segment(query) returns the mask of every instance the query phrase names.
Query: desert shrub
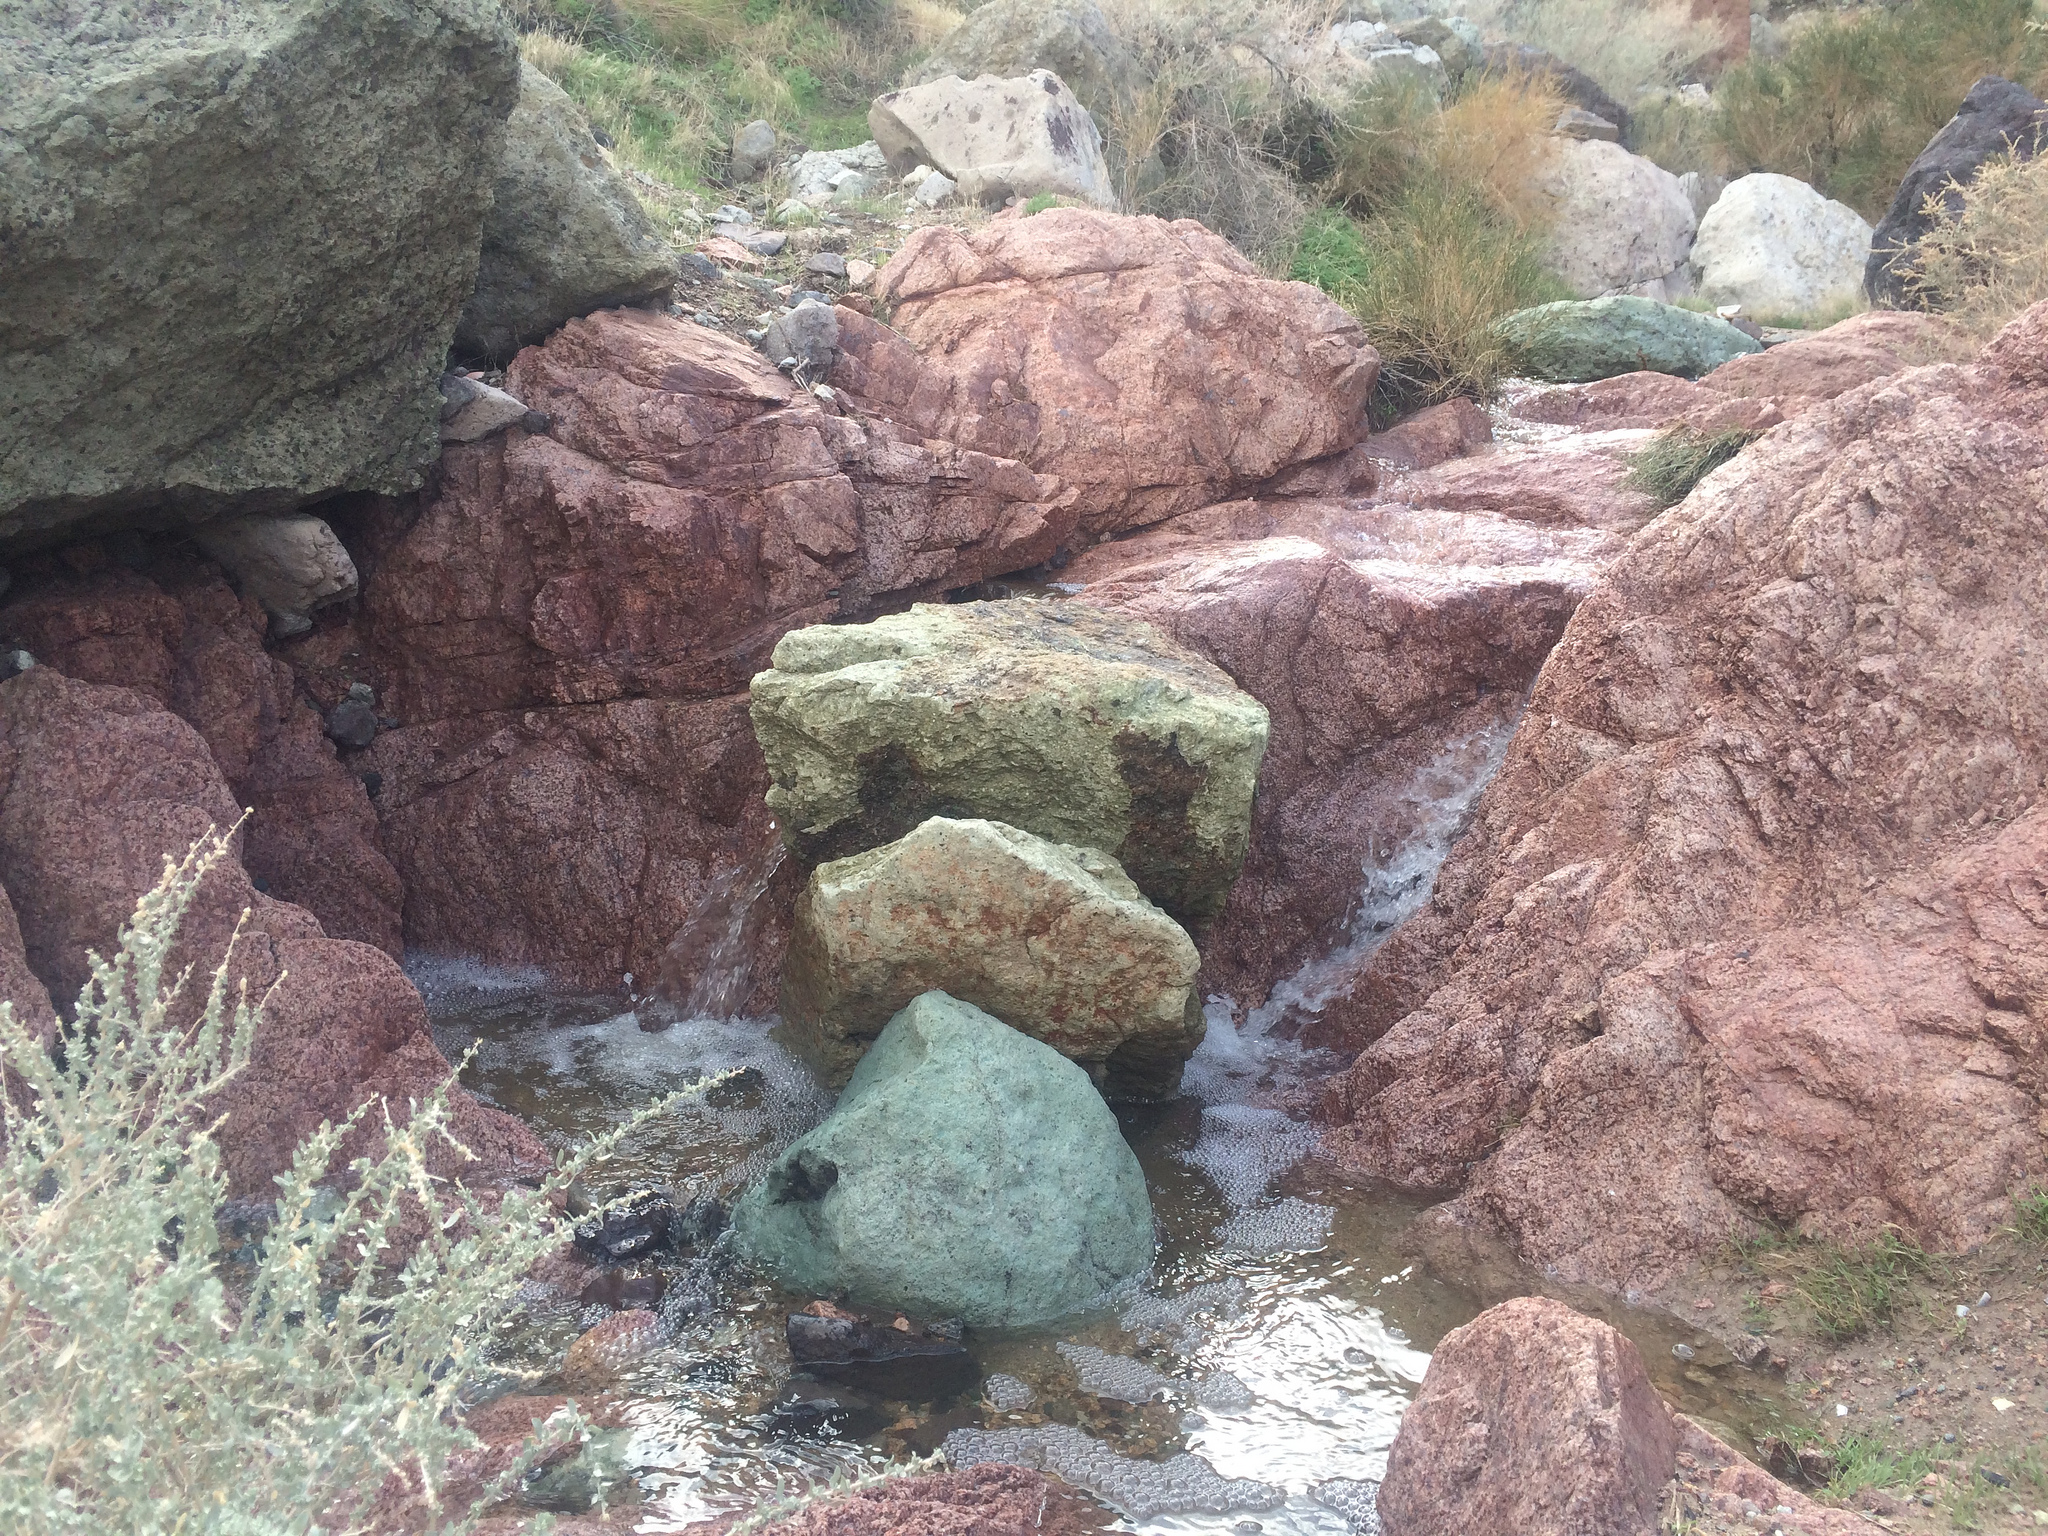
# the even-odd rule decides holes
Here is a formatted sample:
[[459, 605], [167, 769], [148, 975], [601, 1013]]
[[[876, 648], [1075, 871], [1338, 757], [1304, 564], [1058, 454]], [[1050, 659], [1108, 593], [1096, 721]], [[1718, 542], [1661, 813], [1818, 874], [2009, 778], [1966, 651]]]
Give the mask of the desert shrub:
[[[0, 1530], [29, 1532], [342, 1533], [366, 1530], [369, 1501], [394, 1472], [438, 1492], [451, 1455], [476, 1444], [459, 1415], [532, 1262], [559, 1240], [549, 1202], [619, 1139], [610, 1135], [567, 1160], [535, 1190], [507, 1190], [498, 1204], [428, 1173], [429, 1157], [465, 1156], [451, 1133], [444, 1086], [397, 1126], [381, 1108], [321, 1129], [298, 1148], [247, 1284], [227, 1282], [214, 1223], [227, 1194], [211, 1108], [222, 1085], [246, 1068], [262, 1000], [229, 991], [226, 963], [214, 975], [199, 1022], [189, 1026], [191, 974], [166, 969], [182, 917], [207, 869], [230, 855], [226, 838], [208, 835], [140, 901], [112, 959], [97, 958], [55, 1055], [0, 1005], [0, 1065], [16, 1088], [0, 1097]], [[348, 1166], [345, 1190], [325, 1182], [346, 1135], [377, 1114], [374, 1150]], [[465, 1530], [474, 1511], [443, 1497], [432, 1531]], [[550, 1444], [582, 1431], [574, 1414], [551, 1421]], [[401, 1228], [414, 1248], [394, 1269]]]
[[1700, 63], [1728, 41], [1712, 23], [1695, 19], [1686, 0], [1499, 0], [1468, 0], [1463, 13], [1488, 33], [1544, 49], [1590, 76], [1612, 97], [1626, 105], [1645, 87], [1674, 86], [1693, 79]]
[[1510, 361], [1491, 327], [1504, 314], [1568, 294], [1541, 262], [1548, 213], [1536, 183], [1539, 163], [1562, 100], [1542, 79], [1486, 77], [1439, 110], [1433, 97], [1401, 79], [1360, 96], [1343, 118], [1329, 194], [1357, 220], [1331, 210], [1305, 227], [1294, 258], [1293, 275], [1320, 285], [1357, 314], [1383, 359], [1374, 411], [1382, 418], [1458, 394], [1487, 397]]
[[1628, 482], [1653, 498], [1660, 507], [1667, 508], [1681, 502], [1708, 473], [1732, 459], [1761, 433], [1743, 428], [1708, 432], [1682, 426], [1666, 431], [1628, 458]]
[[1111, 27], [1137, 60], [1131, 81], [1105, 115], [1105, 147], [1118, 199], [1126, 211], [1199, 220], [1269, 271], [1283, 268], [1310, 205], [1291, 171], [1318, 140], [1325, 126], [1306, 81], [1285, 66], [1283, 43], [1302, 34], [1305, 14], [1282, 0], [1110, 0], [1104, 8]]
[[1667, 91], [1644, 97], [1632, 104], [1628, 147], [1677, 176], [1696, 171], [1704, 175], [1719, 174], [1726, 163], [1716, 138], [1717, 119], [1711, 107], [1692, 104]]
[[1928, 308], [1947, 313], [1971, 341], [1983, 342], [2024, 309], [2048, 296], [2048, 160], [2017, 162], [2003, 156], [1986, 164], [1972, 183], [1953, 192], [1956, 207], [1939, 213], [1933, 228], [1911, 249], [1906, 268], [1907, 285]]
[[2036, 1186], [2015, 1200], [2014, 1215], [2014, 1230], [2024, 1239], [2030, 1242], [2048, 1245], [2048, 1186]]
[[1715, 138], [1731, 174], [1771, 171], [1798, 177], [1875, 221], [1883, 214], [1911, 162], [1954, 113], [1973, 82], [1990, 73], [2037, 85], [2048, 57], [2042, 34], [2031, 26], [2033, 0], [1910, 0], [1894, 9], [1876, 8], [1851, 16], [1823, 16], [1796, 35], [1780, 58], [1756, 57], [1725, 72], [1715, 92]]
[[1372, 411], [1379, 421], [1458, 394], [1489, 398], [1512, 360], [1492, 329], [1495, 320], [1515, 310], [1567, 295], [1541, 263], [1539, 241], [1530, 230], [1516, 227], [1475, 194], [1421, 181], [1390, 206], [1358, 222], [1334, 208], [1322, 211], [1306, 225], [1296, 251], [1291, 275], [1316, 283], [1357, 315], [1383, 360]]

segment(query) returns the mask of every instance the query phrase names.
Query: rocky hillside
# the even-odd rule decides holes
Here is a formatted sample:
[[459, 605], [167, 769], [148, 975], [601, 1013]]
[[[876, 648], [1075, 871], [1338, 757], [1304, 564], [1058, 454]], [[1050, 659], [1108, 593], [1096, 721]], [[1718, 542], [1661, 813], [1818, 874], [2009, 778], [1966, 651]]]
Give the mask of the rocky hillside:
[[[536, 977], [677, 1042], [710, 1025], [789, 1050], [707, 1089], [762, 1141], [699, 1189], [695, 1169], [610, 1197], [560, 1173], [565, 1125], [471, 1065], [409, 1191], [290, 1317], [432, 1289], [460, 1267], [420, 1191], [460, 1186], [464, 1242], [543, 1189], [538, 1263], [473, 1315], [558, 1304], [539, 1397], [451, 1342], [447, 1444], [320, 1495], [362, 1530], [441, 1529], [440, 1480], [508, 1532], [632, 1482], [565, 1440], [522, 1482], [515, 1449], [565, 1405], [633, 1422], [636, 1366], [752, 1278], [777, 1386], [748, 1410], [772, 1438], [948, 1455], [953, 1469], [759, 1514], [785, 1531], [1007, 1530], [1320, 1507], [1390, 1536], [1731, 1529], [1750, 1511], [1835, 1536], [1875, 1490], [1929, 1530], [1983, 1529], [1978, 1482], [2043, 1504], [2039, 1318], [1970, 1310], [2038, 1290], [2048, 1225], [2048, 438], [2048, 302], [2013, 235], [1953, 289], [1941, 254], [2023, 207], [2042, 121], [2032, 32], [1930, 63], [1944, 115], [1904, 100], [1810, 185], [1751, 130], [1830, 28], [1902, 48], [1916, 20], [1660, 13], [1654, 57], [1524, 7], [1350, 6], [1332, 16], [995, 0], [966, 17], [777, 20], [781, 65], [841, 49], [840, 117], [732, 87], [744, 26], [666, 6], [253, 0], [171, 8], [109, 0], [0, 14], [0, 977], [11, 1007], [0, 1221], [41, 1242], [50, 1082], [88, 1080], [102, 956], [135, 951], [137, 903], [210, 827], [233, 836], [182, 912], [158, 1025], [176, 1042], [198, 1027], [209, 972], [263, 1005], [247, 1062], [208, 1095], [182, 1156], [212, 1180], [219, 1252], [190, 1211], [145, 1233], [137, 1293], [200, 1264], [223, 1324], [168, 1304], [135, 1359], [176, 1360], [238, 1335], [281, 1186], [342, 1200], [454, 1072], [420, 988], [429, 974]], [[1305, 1158], [1469, 1301], [1370, 1448], [1372, 1476], [1218, 1470], [1189, 1440], [1252, 1390], [1225, 1371], [1186, 1377], [1124, 1306], [1189, 1255], [1313, 1252], [1340, 1222], [1281, 1179]], [[113, 1348], [65, 1295], [23, 1272], [7, 1286], [0, 1369], [29, 1417], [83, 1414], [30, 1388]], [[1175, 1225], [1173, 1181], [1229, 1184], [1218, 1157], [1140, 1158], [1176, 1108], [1266, 1137], [1231, 1240]], [[1052, 1345], [1094, 1401], [1078, 1423], [972, 1353], [1065, 1318], [1143, 1341]], [[65, 1428], [64, 1498], [104, 1512], [115, 1442]], [[1775, 1427], [1699, 1422], [1665, 1400], [1741, 1374]], [[1786, 1425], [1808, 1409], [1912, 1373], [1889, 1404]], [[1844, 1303], [1813, 1279], [1885, 1265], [1883, 1297]], [[2001, 1395], [1917, 1394], [1934, 1357]], [[726, 82], [701, 121], [673, 113], [692, 68]], [[800, 1080], [811, 1122], [775, 1117]]]

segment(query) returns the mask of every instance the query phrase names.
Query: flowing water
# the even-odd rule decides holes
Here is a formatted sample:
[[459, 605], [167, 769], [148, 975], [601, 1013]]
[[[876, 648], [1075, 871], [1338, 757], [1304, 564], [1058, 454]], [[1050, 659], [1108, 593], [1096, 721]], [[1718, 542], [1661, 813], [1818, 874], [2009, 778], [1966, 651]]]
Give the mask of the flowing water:
[[[1297, 1090], [1340, 1064], [1288, 1040], [1290, 1019], [1313, 1008], [1427, 897], [1437, 868], [1504, 752], [1513, 721], [1449, 742], [1412, 784], [1403, 832], [1376, 848], [1345, 943], [1286, 982], [1250, 1014], [1216, 997], [1181, 1100], [1119, 1112], [1150, 1185], [1161, 1241], [1154, 1269], [1096, 1311], [1044, 1329], [969, 1332], [985, 1389], [947, 1406], [893, 1405], [859, 1432], [806, 1433], [770, 1411], [792, 1370], [781, 1328], [787, 1312], [808, 1302], [750, 1274], [720, 1246], [667, 1274], [667, 1343], [624, 1379], [628, 1424], [603, 1446], [639, 1531], [673, 1531], [827, 1475], [945, 1449], [954, 1461], [1026, 1460], [1099, 1496], [1125, 1531], [1305, 1536], [1376, 1530], [1371, 1498], [1397, 1427], [1439, 1337], [1477, 1312], [1480, 1299], [1405, 1257], [1400, 1232], [1424, 1202], [1347, 1182], [1314, 1157], [1315, 1132], [1287, 1109]], [[622, 1008], [621, 999], [559, 996], [533, 977], [423, 961], [413, 967], [450, 1057], [477, 1048], [465, 1082], [560, 1145], [615, 1124], [649, 1099], [719, 1071], [741, 1075], [646, 1130], [606, 1178], [667, 1184], [682, 1199], [736, 1196], [780, 1148], [827, 1113], [830, 1095], [777, 1043], [772, 1021]], [[1668, 1395], [1721, 1420], [1743, 1420], [1754, 1406], [1717, 1376], [1673, 1373], [1675, 1327], [1638, 1317], [1631, 1326]], [[548, 1371], [577, 1333], [607, 1313], [563, 1294], [535, 1291], [530, 1321], [506, 1362]], [[694, 942], [735, 951], [747, 914], [732, 899], [767, 882], [742, 873]], [[745, 995], [714, 982], [697, 999]]]

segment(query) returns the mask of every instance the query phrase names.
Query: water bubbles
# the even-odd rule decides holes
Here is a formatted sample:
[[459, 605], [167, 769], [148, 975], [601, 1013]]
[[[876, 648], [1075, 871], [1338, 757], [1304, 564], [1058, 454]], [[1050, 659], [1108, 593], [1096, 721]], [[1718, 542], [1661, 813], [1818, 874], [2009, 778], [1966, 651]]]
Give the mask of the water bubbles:
[[1220, 1514], [1275, 1509], [1285, 1503], [1287, 1490], [1252, 1478], [1224, 1478], [1203, 1458], [1184, 1452], [1159, 1463], [1126, 1457], [1076, 1428], [1058, 1423], [993, 1431], [960, 1428], [947, 1436], [942, 1449], [956, 1469], [995, 1462], [1022, 1465], [1051, 1473], [1106, 1500], [1132, 1519], [1145, 1520], [1184, 1511]]

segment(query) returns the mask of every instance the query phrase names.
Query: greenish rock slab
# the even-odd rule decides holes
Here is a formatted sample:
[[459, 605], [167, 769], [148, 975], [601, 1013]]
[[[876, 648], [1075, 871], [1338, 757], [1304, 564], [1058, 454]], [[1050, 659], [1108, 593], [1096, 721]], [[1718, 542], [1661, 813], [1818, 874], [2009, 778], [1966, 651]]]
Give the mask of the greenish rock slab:
[[751, 717], [770, 772], [768, 801], [791, 851], [807, 864], [836, 859], [892, 842], [934, 816], [996, 820], [1054, 841], [1110, 853], [1146, 897], [1187, 926], [1218, 914], [1247, 850], [1253, 789], [1268, 737], [1268, 712], [1218, 669], [1139, 621], [1076, 602], [1012, 601], [919, 606], [866, 624], [814, 626], [785, 635], [751, 689]]
[[566, 321], [606, 307], [666, 305], [676, 276], [675, 256], [622, 177], [607, 163], [581, 112], [558, 85], [530, 65], [522, 65], [520, 100], [509, 118], [504, 154], [495, 177], [492, 210], [484, 226], [476, 289], [462, 313], [455, 336], [456, 350], [470, 358], [506, 363], [521, 346], [541, 341]]
[[987, 1326], [1027, 1326], [1079, 1310], [1150, 1264], [1154, 1246], [1151, 1210], [1142, 1172], [1114, 1117], [1082, 1069], [1048, 1046], [941, 992], [927, 992], [897, 1014], [862, 1058], [831, 1116], [791, 1145], [735, 1207], [732, 1224], [742, 1251], [792, 1289]]
[[1057, 844], [997, 822], [934, 817], [892, 844], [818, 866], [798, 903], [780, 997], [784, 1023], [795, 1044], [830, 1083], [839, 1085], [893, 1016], [916, 996], [936, 989], [967, 1002], [1083, 1064], [1111, 1099], [1162, 1099], [1177, 1092], [1182, 1065], [1203, 1038], [1205, 1022], [1195, 982], [1201, 958], [1187, 932], [1145, 898], [1113, 860], [1096, 849]]
[[1695, 379], [1734, 357], [1762, 351], [1761, 344], [1718, 317], [1635, 296], [1617, 296], [1584, 301], [1561, 301], [1515, 312], [1496, 322], [1495, 332], [1508, 346], [1514, 371], [1546, 382], [1588, 382], [1637, 371], [1652, 371]]
[[202, 521], [229, 511], [281, 510], [340, 490], [407, 491], [440, 456], [438, 385], [456, 320], [474, 285], [481, 233], [518, 81], [517, 41], [496, 0], [98, 0], [98, 4], [0, 4], [0, 547], [41, 544], [124, 526]]

